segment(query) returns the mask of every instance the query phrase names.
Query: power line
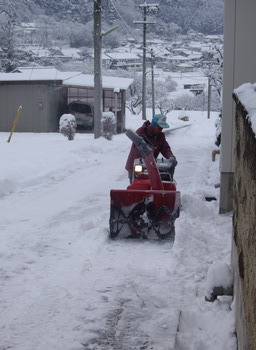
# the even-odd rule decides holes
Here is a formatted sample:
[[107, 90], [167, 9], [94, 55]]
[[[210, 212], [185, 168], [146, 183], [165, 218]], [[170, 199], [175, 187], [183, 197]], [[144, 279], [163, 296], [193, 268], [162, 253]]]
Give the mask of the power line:
[[144, 4], [139, 5], [139, 8], [142, 10], [143, 14], [143, 20], [141, 21], [134, 21], [134, 23], [138, 23], [143, 25], [143, 67], [142, 76], [142, 119], [146, 121], [146, 50], [147, 52], [146, 45], [147, 45], [146, 40], [146, 36], [147, 26], [150, 24], [155, 24], [155, 21], [148, 21], [147, 16], [149, 15], [148, 14], [152, 13], [156, 14], [158, 12], [159, 8], [158, 4], [148, 4], [145, 0]]
[[129, 28], [127, 24], [125, 22], [120, 13], [115, 6], [112, 1], [113, 0], [109, 0], [113, 8], [119, 17], [125, 27], [131, 36], [135, 39], [136, 43], [138, 43], [139, 42], [135, 36]]
[[[39, 57], [39, 55], [42, 43], [43, 43], [43, 40], [47, 30], [47, 25], [46, 27], [45, 25], [44, 30], [42, 34], [41, 39], [39, 42], [39, 44], [37, 52], [37, 57]], [[33, 72], [36, 64], [35, 58], [34, 56], [34, 60], [32, 68], [30, 73], [29, 80], [31, 79], [32, 75]]]

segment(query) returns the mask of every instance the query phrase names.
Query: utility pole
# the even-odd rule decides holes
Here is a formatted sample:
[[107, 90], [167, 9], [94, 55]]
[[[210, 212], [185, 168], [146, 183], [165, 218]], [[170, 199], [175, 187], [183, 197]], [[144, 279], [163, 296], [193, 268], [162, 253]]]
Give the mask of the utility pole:
[[151, 76], [152, 92], [152, 117], [154, 116], [155, 112], [155, 98], [154, 81], [154, 58], [153, 49], [151, 49]]
[[142, 119], [145, 120], [146, 120], [146, 39], [147, 19], [147, 11], [146, 2], [143, 4], [145, 5], [139, 8], [143, 9], [143, 63], [142, 82]]
[[106, 36], [115, 30], [119, 27], [118, 25], [106, 31], [102, 32], [101, 19], [101, 12], [103, 7], [108, 5], [108, 0], [94, 0], [94, 9], [93, 7], [94, 15], [94, 138], [96, 139], [100, 137], [102, 133], [102, 121], [101, 123], [103, 108], [102, 71], [102, 61], [101, 57], [102, 49], [102, 37]]
[[211, 77], [209, 74], [208, 79], [208, 105], [207, 118], [210, 119], [211, 102]]
[[94, 0], [94, 138], [96, 139], [101, 136], [101, 132], [102, 124], [101, 126], [102, 112], [102, 85], [101, 62], [101, 51], [102, 47], [101, 24], [101, 0]]
[[143, 61], [142, 82], [142, 119], [146, 120], [146, 34], [147, 26], [150, 24], [154, 24], [157, 22], [153, 21], [147, 21], [147, 15], [151, 13], [151, 14], [155, 14], [158, 12], [159, 8], [158, 4], [148, 4], [147, 5], [146, 0], [144, 0], [144, 4], [139, 5], [139, 7], [143, 12], [143, 21], [134, 21], [134, 23], [143, 24]]

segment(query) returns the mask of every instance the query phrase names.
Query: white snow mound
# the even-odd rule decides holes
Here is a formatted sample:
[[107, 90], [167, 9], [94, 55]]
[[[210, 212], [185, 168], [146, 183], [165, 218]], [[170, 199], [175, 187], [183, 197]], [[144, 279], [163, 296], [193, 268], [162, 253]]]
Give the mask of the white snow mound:
[[219, 262], [211, 265], [209, 269], [207, 275], [207, 283], [206, 290], [207, 294], [211, 294], [211, 291], [212, 293], [214, 287], [222, 287], [226, 289], [227, 288], [231, 287], [233, 283], [233, 274], [230, 268], [226, 263], [222, 262]]

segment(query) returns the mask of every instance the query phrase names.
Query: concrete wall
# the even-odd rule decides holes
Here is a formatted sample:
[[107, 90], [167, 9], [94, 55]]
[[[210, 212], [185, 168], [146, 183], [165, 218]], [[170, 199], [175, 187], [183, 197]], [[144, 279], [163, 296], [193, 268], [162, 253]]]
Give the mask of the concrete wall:
[[232, 264], [235, 275], [234, 292], [236, 303], [236, 325], [238, 341], [238, 349], [247, 349], [251, 350], [256, 349], [256, 138], [247, 117], [247, 112], [245, 108], [239, 101], [237, 96], [234, 96], [236, 102], [235, 125], [236, 130], [235, 147], [234, 195], [233, 239], [232, 256]]
[[233, 183], [234, 159], [233, 153], [234, 151], [234, 141], [235, 137], [234, 132], [234, 103], [232, 99], [232, 94], [233, 90], [242, 84], [248, 82], [252, 83], [256, 81], [256, 72], [255, 68], [256, 56], [256, 45], [253, 44], [253, 38], [255, 37], [256, 29], [255, 13], [256, 13], [256, 0], [225, 0], [224, 42], [224, 59], [223, 82], [223, 113], [221, 155], [221, 160], [220, 164], [221, 168], [220, 210], [220, 214], [232, 210]]

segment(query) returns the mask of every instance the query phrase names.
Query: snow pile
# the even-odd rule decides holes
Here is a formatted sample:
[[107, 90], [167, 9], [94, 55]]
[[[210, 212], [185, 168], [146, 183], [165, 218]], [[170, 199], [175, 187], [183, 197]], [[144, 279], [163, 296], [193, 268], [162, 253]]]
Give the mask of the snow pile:
[[222, 262], [220, 262], [213, 264], [209, 269], [207, 275], [206, 292], [206, 296], [209, 300], [211, 298], [211, 294], [213, 293], [215, 288], [221, 288], [227, 290], [231, 288], [232, 288], [233, 282], [233, 276], [232, 272], [230, 268], [226, 263]]
[[183, 121], [189, 121], [189, 113], [186, 111], [182, 111], [179, 116], [178, 118]]
[[62, 134], [68, 138], [68, 140], [73, 140], [75, 135], [77, 124], [76, 126], [76, 121], [75, 117], [71, 114], [63, 114], [60, 119], [59, 122], [59, 130]]
[[[33, 186], [37, 186], [46, 181], [52, 183], [56, 183], [68, 177], [84, 166], [93, 167], [99, 163], [99, 160], [105, 152], [110, 152], [109, 148], [112, 145], [103, 138], [95, 142], [92, 135], [77, 134], [76, 139], [72, 142], [68, 142], [58, 133], [43, 134], [29, 133], [14, 133], [12, 139], [11, 143], [4, 142], [0, 145], [3, 157], [3, 162], [1, 167], [0, 182], [0, 197], [18, 191], [22, 191]], [[1, 140], [8, 140], [8, 133], [1, 133]]]

